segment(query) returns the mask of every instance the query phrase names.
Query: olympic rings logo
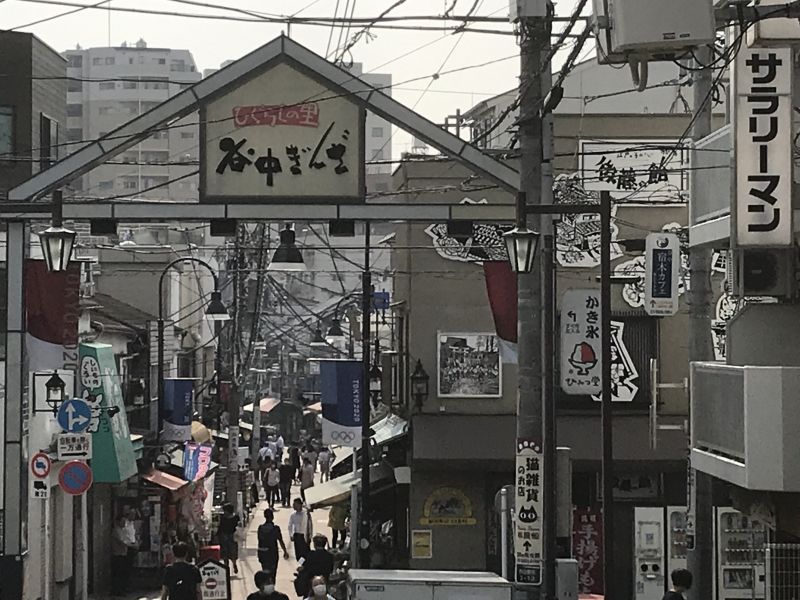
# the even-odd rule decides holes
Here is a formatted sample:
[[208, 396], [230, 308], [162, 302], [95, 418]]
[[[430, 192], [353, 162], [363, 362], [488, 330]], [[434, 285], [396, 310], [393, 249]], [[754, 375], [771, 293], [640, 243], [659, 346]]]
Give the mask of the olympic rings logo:
[[347, 431], [334, 431], [329, 435], [333, 441], [350, 442], [354, 441], [356, 435], [351, 432]]

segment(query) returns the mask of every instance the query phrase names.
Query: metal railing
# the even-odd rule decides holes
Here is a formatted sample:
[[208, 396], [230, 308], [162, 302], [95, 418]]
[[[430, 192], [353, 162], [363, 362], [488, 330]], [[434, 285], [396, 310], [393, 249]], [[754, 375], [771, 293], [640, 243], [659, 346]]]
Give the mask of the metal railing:
[[744, 400], [744, 368], [712, 363], [693, 363], [691, 374], [692, 425], [691, 426], [693, 448], [713, 451], [743, 461], [745, 457]]
[[691, 168], [702, 170], [702, 176], [694, 179], [690, 195], [690, 225], [694, 225], [720, 217], [728, 215], [731, 209], [730, 192], [731, 187], [730, 178], [731, 144], [730, 125], [726, 125], [705, 138], [697, 142], [691, 152]]
[[766, 589], [765, 600], [795, 600], [800, 597], [800, 544], [768, 544], [766, 550]]

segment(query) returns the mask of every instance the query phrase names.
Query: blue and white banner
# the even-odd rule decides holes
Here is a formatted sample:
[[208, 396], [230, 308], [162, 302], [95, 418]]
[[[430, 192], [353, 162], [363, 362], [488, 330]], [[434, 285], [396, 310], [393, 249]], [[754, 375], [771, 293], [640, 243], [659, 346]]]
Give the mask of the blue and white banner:
[[361, 443], [363, 379], [363, 364], [356, 360], [322, 360], [320, 364], [320, 388], [321, 392], [323, 444], [353, 447], [360, 447]]
[[188, 481], [196, 481], [204, 478], [208, 473], [211, 463], [212, 446], [190, 442], [185, 444], [184, 451], [183, 478]]
[[162, 406], [163, 427], [161, 441], [176, 441], [181, 442], [191, 440], [191, 429], [193, 398], [193, 389], [194, 381], [190, 379], [164, 379], [164, 398]]

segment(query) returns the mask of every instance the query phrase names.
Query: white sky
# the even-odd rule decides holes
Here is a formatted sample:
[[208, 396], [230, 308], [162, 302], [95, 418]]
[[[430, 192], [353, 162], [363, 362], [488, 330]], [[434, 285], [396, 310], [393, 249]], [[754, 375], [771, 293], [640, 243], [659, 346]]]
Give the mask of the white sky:
[[[395, 98], [439, 124], [457, 109], [466, 110], [483, 99], [516, 87], [520, 61], [516, 57], [488, 66], [445, 75], [433, 80], [431, 74], [519, 54], [515, 37], [474, 33], [454, 34], [447, 32], [373, 29], [371, 39], [362, 38], [352, 51], [352, 60], [364, 63], [364, 71], [390, 72], [393, 76]], [[104, 10], [88, 9], [52, 21], [19, 29], [35, 34], [59, 52], [79, 45], [85, 48], [129, 43], [143, 37], [150, 47], [167, 47], [191, 50], [199, 70], [218, 67], [222, 61], [238, 58], [286, 31], [285, 25], [266, 23], [247, 23], [116, 12], [111, 12]], [[333, 17], [337, 2], [341, 16], [345, 4], [353, 6], [350, 0], [205, 0], [210, 4], [279, 15], [298, 15], [305, 17]], [[72, 10], [67, 6], [58, 6], [15, 0], [0, 0], [0, 27], [9, 29]], [[113, 6], [202, 14], [238, 15], [232, 12], [189, 5], [169, 0], [111, 0]], [[319, 54], [325, 54], [331, 29], [327, 27], [293, 25], [291, 37]], [[442, 15], [453, 0], [408, 0], [390, 15]], [[354, 0], [356, 17], [375, 17], [393, 4], [395, 0]], [[479, 0], [478, 15], [507, 17], [509, 0]], [[395, 155], [410, 148], [410, 136], [396, 130], [393, 139]], [[556, 13], [567, 16], [576, 0], [559, 0]], [[453, 14], [465, 14], [473, 4], [473, 0], [458, 0]], [[512, 31], [511, 23], [473, 25]], [[430, 46], [403, 58], [398, 57], [429, 42]], [[339, 28], [334, 31], [332, 45], [337, 46]], [[98, 0], [69, 0], [93, 5]], [[402, 82], [422, 76], [427, 78], [407, 83]], [[352, 35], [360, 29], [355, 24], [348, 35]], [[426, 23], [435, 26], [442, 22]]]

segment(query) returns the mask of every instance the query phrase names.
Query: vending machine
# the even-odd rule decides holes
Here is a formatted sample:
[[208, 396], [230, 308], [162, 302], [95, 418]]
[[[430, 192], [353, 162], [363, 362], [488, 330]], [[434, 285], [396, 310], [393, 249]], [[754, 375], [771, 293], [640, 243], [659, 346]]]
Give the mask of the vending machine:
[[637, 600], [660, 600], [669, 587], [669, 575], [675, 568], [686, 568], [686, 507], [636, 507], [634, 513], [634, 588]]
[[761, 523], [731, 508], [716, 508], [716, 554], [718, 567], [716, 591], [716, 600], [736, 600], [746, 598], [752, 600], [763, 600], [765, 596], [765, 557], [767, 540], [767, 528]]

